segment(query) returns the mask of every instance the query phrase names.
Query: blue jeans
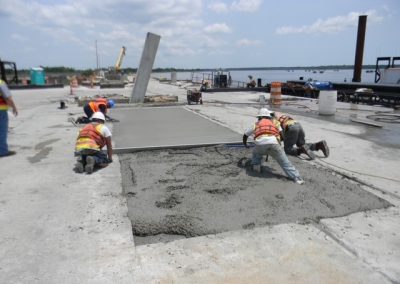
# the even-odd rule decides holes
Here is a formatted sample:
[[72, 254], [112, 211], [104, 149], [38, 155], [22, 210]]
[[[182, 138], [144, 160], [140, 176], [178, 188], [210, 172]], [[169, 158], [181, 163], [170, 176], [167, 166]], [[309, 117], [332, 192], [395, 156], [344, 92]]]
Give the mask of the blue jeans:
[[8, 153], [7, 135], [8, 133], [8, 112], [4, 110], [0, 110], [0, 156], [5, 155]]
[[286, 174], [293, 180], [300, 177], [299, 173], [295, 167], [291, 163], [287, 157], [285, 153], [278, 144], [268, 144], [264, 145], [256, 145], [253, 150], [252, 159], [252, 165], [261, 165], [261, 160], [264, 155], [268, 155], [274, 158], [278, 163]]
[[77, 155], [81, 157], [81, 161], [85, 166], [86, 162], [86, 157], [88, 156], [92, 156], [95, 160], [95, 165], [105, 164], [109, 164], [108, 155], [101, 151], [94, 151], [96, 152], [88, 153], [77, 153]]

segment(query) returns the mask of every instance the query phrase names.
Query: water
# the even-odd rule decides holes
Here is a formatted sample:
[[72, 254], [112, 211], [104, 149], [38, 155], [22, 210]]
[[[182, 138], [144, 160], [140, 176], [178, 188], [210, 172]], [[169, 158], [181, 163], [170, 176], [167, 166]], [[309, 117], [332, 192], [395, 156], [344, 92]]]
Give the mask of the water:
[[[353, 75], [353, 69], [348, 69], [335, 71], [333, 70], [325, 70], [320, 74], [318, 69], [315, 74], [311, 71], [307, 71], [303, 70], [250, 70], [230, 71], [230, 76], [231, 74], [233, 84], [238, 81], [241, 82], [248, 82], [249, 80], [248, 75], [252, 75], [255, 80], [261, 77], [263, 85], [275, 81], [285, 82], [289, 80], [298, 80], [301, 76], [305, 80], [310, 79], [320, 81], [343, 82], [351, 82]], [[367, 83], [374, 83], [375, 72], [366, 73], [364, 69], [361, 75], [362, 82]], [[192, 72], [177, 72], [177, 80], [192, 80]], [[169, 73], [153, 73], [152, 76], [158, 78], [162, 78], [171, 79], [171, 74]], [[196, 73], [197, 77], [202, 77], [202, 72]]]

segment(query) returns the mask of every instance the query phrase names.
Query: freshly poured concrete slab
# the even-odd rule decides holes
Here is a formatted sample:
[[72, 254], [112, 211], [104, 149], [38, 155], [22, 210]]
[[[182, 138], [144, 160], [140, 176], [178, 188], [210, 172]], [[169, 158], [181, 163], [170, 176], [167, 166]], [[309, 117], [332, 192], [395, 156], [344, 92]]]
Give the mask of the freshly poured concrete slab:
[[[273, 157], [263, 164], [260, 174], [252, 171], [250, 163], [251, 149], [221, 145], [184, 149], [165, 149], [137, 152], [120, 156], [123, 190], [127, 194], [128, 208], [128, 216], [131, 221], [136, 246], [162, 239], [160, 235], [167, 235], [169, 240], [178, 236], [191, 237], [284, 223], [306, 223], [313, 219], [316, 223], [321, 218], [344, 216], [356, 212], [391, 207], [392, 204], [364, 190], [357, 184], [329, 170], [302, 162], [298, 158], [290, 157], [293, 164], [304, 177], [305, 184], [300, 186], [288, 179]], [[151, 237], [147, 241], [144, 237]]]
[[229, 129], [211, 121], [181, 107], [156, 107], [154, 108], [129, 108], [113, 110], [113, 118], [119, 119], [120, 123], [114, 123], [113, 130], [116, 152], [128, 151], [132, 149], [149, 148], [160, 148], [181, 145], [202, 145], [237, 142], [241, 141], [241, 135]]

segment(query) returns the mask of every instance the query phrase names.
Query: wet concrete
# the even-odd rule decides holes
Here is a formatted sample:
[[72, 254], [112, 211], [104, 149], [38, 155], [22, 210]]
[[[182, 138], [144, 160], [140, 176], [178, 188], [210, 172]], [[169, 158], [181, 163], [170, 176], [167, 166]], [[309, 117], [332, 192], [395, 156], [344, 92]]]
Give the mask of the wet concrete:
[[47, 146], [50, 145], [60, 140], [61, 139], [50, 139], [39, 143], [36, 145], [35, 146], [35, 150], [38, 151], [34, 156], [28, 157], [28, 161], [33, 164], [39, 162], [47, 157], [52, 150], [54, 148], [52, 147]]
[[364, 190], [356, 183], [345, 178], [332, 171], [301, 160], [295, 157], [290, 158], [305, 179], [305, 185], [297, 185], [287, 178], [276, 162], [271, 157], [264, 166], [261, 174], [253, 173], [249, 164], [251, 150], [240, 147], [228, 147], [220, 145], [216, 146], [182, 149], [167, 149], [152, 151], [144, 151], [120, 156], [123, 188], [128, 199], [129, 217], [132, 223], [133, 234], [140, 237], [138, 244], [169, 241], [177, 237], [191, 237], [241, 229], [250, 229], [262, 226], [293, 222], [317, 222], [322, 218], [342, 216], [361, 211], [389, 207], [391, 204]]

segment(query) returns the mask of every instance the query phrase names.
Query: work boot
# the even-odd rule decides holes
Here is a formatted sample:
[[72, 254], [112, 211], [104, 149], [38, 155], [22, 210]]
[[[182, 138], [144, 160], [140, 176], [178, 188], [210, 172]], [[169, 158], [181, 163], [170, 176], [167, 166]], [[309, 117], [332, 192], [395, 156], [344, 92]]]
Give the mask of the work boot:
[[86, 159], [86, 164], [85, 169], [86, 173], [91, 174], [93, 172], [95, 164], [95, 160], [94, 157], [90, 156], [87, 156]]
[[14, 151], [8, 151], [6, 154], [2, 155], [0, 155], [0, 157], [5, 157], [14, 155], [17, 153]]
[[305, 145], [298, 147], [298, 155], [302, 154], [306, 154], [311, 160], [314, 160], [315, 158], [315, 154]]
[[82, 162], [81, 161], [77, 161], [75, 165], [75, 171], [78, 173], [83, 173], [84, 171], [84, 167]]
[[323, 140], [317, 143], [316, 144], [316, 148], [317, 152], [319, 150], [321, 150], [326, 158], [327, 157], [329, 156], [329, 148], [325, 140]]

